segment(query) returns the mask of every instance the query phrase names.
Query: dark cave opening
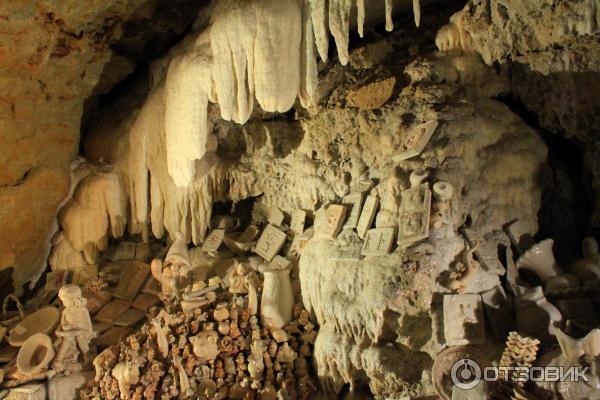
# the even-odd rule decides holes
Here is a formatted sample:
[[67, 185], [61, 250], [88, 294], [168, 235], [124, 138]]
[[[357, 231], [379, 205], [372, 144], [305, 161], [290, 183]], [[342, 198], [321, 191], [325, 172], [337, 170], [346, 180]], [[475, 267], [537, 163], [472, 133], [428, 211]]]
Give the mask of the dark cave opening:
[[562, 135], [543, 128], [540, 124], [537, 114], [529, 110], [520, 98], [512, 92], [497, 97], [496, 100], [504, 104], [537, 132], [547, 146], [548, 150], [548, 158], [550, 186], [542, 195], [542, 206], [538, 214], [539, 222], [539, 231], [534, 239], [539, 240], [547, 238], [555, 238], [555, 254], [558, 262], [566, 266], [581, 256], [581, 240], [587, 236], [598, 236], [598, 231], [590, 226], [589, 220], [593, 210], [593, 196], [590, 186], [590, 176], [583, 162], [583, 144], [575, 138], [566, 138]]

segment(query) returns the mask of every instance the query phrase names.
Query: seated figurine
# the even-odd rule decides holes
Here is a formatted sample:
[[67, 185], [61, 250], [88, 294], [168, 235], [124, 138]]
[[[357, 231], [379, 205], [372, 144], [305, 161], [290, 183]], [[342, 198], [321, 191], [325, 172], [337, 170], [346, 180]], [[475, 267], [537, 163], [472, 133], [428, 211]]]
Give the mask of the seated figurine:
[[62, 339], [58, 352], [54, 360], [52, 369], [58, 373], [65, 371], [74, 372], [81, 369], [81, 365], [78, 361], [79, 351], [83, 356], [84, 362], [88, 356], [90, 342], [94, 335], [90, 316], [86, 304], [86, 300], [82, 295], [81, 289], [76, 285], [69, 284], [62, 287], [59, 291], [58, 296], [65, 307], [63, 311], [60, 326], [55, 332], [58, 337]]

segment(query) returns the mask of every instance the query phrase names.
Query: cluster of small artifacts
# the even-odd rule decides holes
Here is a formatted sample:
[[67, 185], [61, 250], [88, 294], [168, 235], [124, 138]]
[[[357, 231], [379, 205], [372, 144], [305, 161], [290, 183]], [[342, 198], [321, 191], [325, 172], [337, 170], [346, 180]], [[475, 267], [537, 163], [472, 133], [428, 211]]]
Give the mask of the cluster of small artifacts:
[[[584, 238], [582, 248], [584, 257], [565, 270], [558, 265], [553, 253], [553, 240], [548, 239], [535, 243], [518, 220], [505, 228], [505, 236], [510, 240], [504, 248], [504, 266], [500, 261], [495, 247], [473, 229], [464, 228], [461, 233], [465, 240], [465, 250], [438, 279], [442, 296], [437, 308], [443, 325], [444, 349], [436, 355], [432, 369], [432, 380], [438, 395], [444, 399], [492, 398], [497, 399], [584, 399], [598, 398], [600, 391], [600, 378], [595, 367], [600, 353], [600, 330], [596, 312], [600, 278], [600, 255], [597, 241], [591, 237]], [[455, 385], [459, 370], [466, 369], [472, 379], [477, 370], [481, 373], [486, 368], [494, 368], [496, 378], [465, 389]], [[544, 379], [545, 367], [560, 368], [561, 378]], [[585, 379], [570, 379], [584, 370]], [[460, 364], [469, 359], [475, 364]]]
[[[3, 386], [10, 389], [4, 393], [25, 393], [28, 398], [51, 398], [130, 399], [204, 398], [209, 399], [309, 399], [316, 390], [311, 357], [317, 329], [300, 303], [296, 272], [291, 274], [298, 261], [287, 246], [285, 250], [290, 258], [279, 255], [288, 238], [282, 226], [284, 214], [275, 207], [262, 234], [254, 224], [237, 233], [240, 224], [237, 218], [221, 215], [213, 217], [214, 227], [202, 247], [188, 249], [184, 235], [178, 234], [168, 250], [157, 243], [119, 242], [104, 255], [107, 259], [98, 266], [89, 266], [76, 271], [54, 271], [47, 274], [45, 286], [39, 294], [23, 306], [15, 296], [8, 297], [6, 304], [15, 299], [20, 311], [9, 332], [5, 359], [9, 364]], [[149, 264], [151, 252], [159, 256]]]

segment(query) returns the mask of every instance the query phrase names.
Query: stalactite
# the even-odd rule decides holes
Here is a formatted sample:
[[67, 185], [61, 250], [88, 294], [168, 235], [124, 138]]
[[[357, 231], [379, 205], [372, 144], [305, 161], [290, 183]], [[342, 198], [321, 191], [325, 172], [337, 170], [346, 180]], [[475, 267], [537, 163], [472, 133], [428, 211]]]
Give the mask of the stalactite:
[[168, 169], [176, 185], [180, 187], [188, 186], [193, 179], [195, 172], [195, 161], [201, 159], [206, 153], [209, 130], [207, 118], [208, 98], [209, 89], [208, 85], [212, 63], [206, 52], [202, 48], [193, 50], [178, 56], [172, 60], [168, 70], [165, 86], [166, 96], [165, 103], [165, 123], [167, 162]]
[[365, 11], [365, 5], [364, 0], [357, 0], [357, 27], [360, 38], [364, 37], [364, 33]]
[[349, 23], [352, 1], [350, 0], [329, 0], [329, 29], [335, 40], [339, 58], [342, 65], [346, 65], [349, 60], [348, 45], [349, 47]]
[[59, 218], [60, 224], [65, 236], [74, 250], [84, 253], [85, 260], [89, 263], [94, 263], [96, 252], [105, 250], [108, 244], [109, 233], [113, 237], [119, 237], [123, 235], [126, 224], [126, 201], [123, 195], [119, 175], [113, 170], [94, 172], [81, 181], [72, 198], [61, 211]]
[[420, 0], [413, 0], [413, 7], [414, 21], [416, 26], [419, 27], [420, 25], [421, 11]]
[[385, 0], [386, 23], [385, 27], [388, 32], [392, 31], [394, 29], [393, 18], [392, 20], [393, 12], [393, 0]]
[[327, 25], [326, 0], [308, 0], [310, 6], [311, 16], [317, 48], [321, 58], [325, 63], [328, 59], [329, 43], [329, 37]]

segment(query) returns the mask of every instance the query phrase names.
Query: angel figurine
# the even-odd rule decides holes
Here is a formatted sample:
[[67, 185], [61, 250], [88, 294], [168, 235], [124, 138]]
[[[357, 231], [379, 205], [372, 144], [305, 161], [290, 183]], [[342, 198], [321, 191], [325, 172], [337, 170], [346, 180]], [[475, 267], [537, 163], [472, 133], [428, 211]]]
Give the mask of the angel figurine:
[[62, 313], [61, 323], [55, 334], [63, 340], [53, 363], [53, 370], [58, 373], [65, 371], [74, 372], [81, 369], [81, 365], [78, 361], [79, 351], [82, 354], [85, 362], [90, 348], [90, 342], [94, 335], [90, 316], [86, 304], [86, 300], [82, 295], [80, 287], [76, 285], [69, 284], [62, 287], [59, 291], [58, 296], [65, 307]]

